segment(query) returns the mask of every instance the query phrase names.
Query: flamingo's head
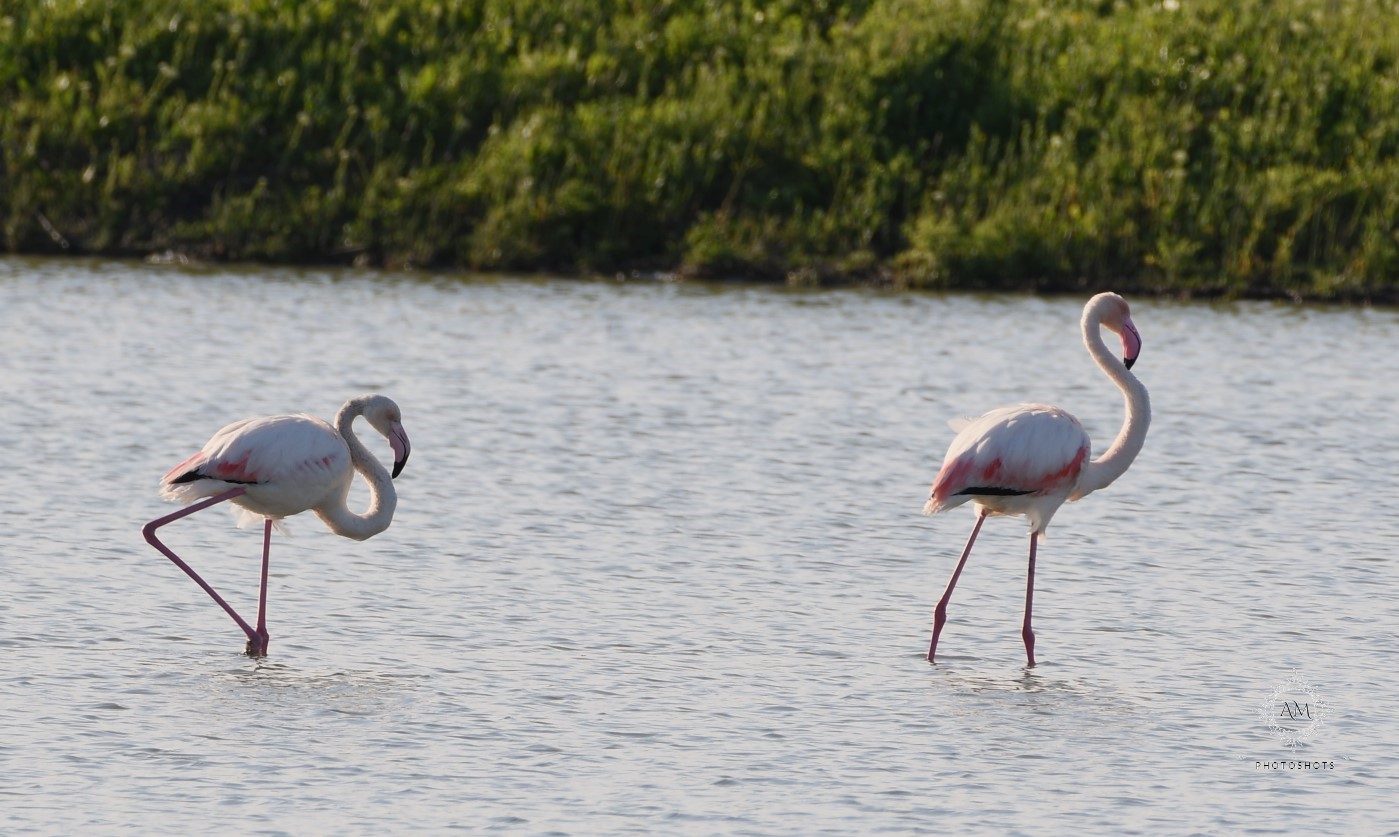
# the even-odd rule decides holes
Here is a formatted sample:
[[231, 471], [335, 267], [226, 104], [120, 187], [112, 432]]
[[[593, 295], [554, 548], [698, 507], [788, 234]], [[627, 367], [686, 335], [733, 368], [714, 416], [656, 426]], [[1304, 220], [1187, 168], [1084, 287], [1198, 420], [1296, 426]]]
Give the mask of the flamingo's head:
[[375, 429], [387, 439], [393, 451], [394, 459], [391, 477], [395, 478], [402, 472], [411, 451], [411, 445], [402, 424], [401, 410], [393, 400], [381, 395], [369, 395], [356, 399], [364, 405], [362, 415]]
[[1128, 302], [1116, 293], [1106, 292], [1097, 295], [1090, 300], [1085, 310], [1085, 317], [1095, 316], [1101, 325], [1121, 337], [1123, 345], [1123, 363], [1130, 370], [1140, 354], [1142, 343], [1141, 336], [1131, 318]]

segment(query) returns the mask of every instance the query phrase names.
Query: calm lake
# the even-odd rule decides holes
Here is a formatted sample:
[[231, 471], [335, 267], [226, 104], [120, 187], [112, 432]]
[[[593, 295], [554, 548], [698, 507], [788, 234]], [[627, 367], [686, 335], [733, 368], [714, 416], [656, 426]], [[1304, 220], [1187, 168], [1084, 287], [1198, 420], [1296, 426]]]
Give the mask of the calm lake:
[[[1039, 552], [1035, 605], [1038, 667], [1026, 670], [1020, 632], [1027, 536], [1023, 518], [988, 520], [959, 584], [934, 667], [925, 660], [933, 609], [974, 520], [970, 507], [928, 519], [919, 514], [958, 417], [1022, 401], [1049, 401], [1077, 414], [1101, 452], [1120, 426], [1123, 399], [1084, 352], [1077, 329], [1083, 298], [949, 295], [260, 268], [173, 268], [131, 263], [1, 259], [0, 540], [0, 830], [7, 834], [504, 832], [509, 834], [1166, 833], [1394, 833], [1399, 771], [1399, 375], [1399, 311], [1380, 309], [1130, 300], [1145, 345], [1135, 371], [1151, 392], [1155, 416], [1143, 453], [1117, 484], [1059, 511]], [[311, 514], [272, 541], [269, 658], [253, 662], [234, 623], [141, 537], [142, 524], [175, 508], [157, 498], [157, 480], [230, 420], [302, 410], [330, 418], [345, 399], [369, 390], [397, 400], [413, 445], [391, 529], [363, 543], [334, 536]], [[243, 612], [254, 615], [261, 537], [220, 506], [172, 524], [162, 535]], [[360, 422], [361, 437], [386, 461], [389, 446]]]

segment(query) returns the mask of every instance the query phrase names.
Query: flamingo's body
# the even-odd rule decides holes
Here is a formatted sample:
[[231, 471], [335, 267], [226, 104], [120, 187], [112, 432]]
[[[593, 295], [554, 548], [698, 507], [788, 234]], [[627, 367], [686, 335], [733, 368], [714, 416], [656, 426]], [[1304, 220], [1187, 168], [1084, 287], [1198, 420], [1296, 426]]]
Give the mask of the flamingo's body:
[[[946, 619], [946, 607], [985, 517], [992, 515], [1025, 515], [1030, 523], [1029, 568], [1023, 629], [1028, 665], [1035, 666], [1031, 620], [1036, 547], [1054, 514], [1066, 500], [1076, 500], [1111, 483], [1125, 471], [1142, 447], [1151, 418], [1147, 390], [1129, 370], [1140, 352], [1141, 341], [1124, 299], [1113, 293], [1094, 296], [1085, 306], [1081, 326], [1086, 348], [1102, 370], [1123, 392], [1126, 409], [1124, 424], [1112, 446], [1100, 458], [1090, 460], [1091, 442], [1077, 418], [1058, 408], [1037, 403], [997, 409], [973, 420], [951, 422], [957, 432], [934, 482], [924, 512], [931, 515], [971, 502], [977, 507], [977, 521], [936, 610], [928, 660], [934, 661], [938, 638]], [[1120, 361], [1107, 350], [1099, 332], [1100, 326], [1122, 336], [1124, 359]]]
[[925, 513], [932, 514], [973, 501], [994, 514], [1027, 516], [1033, 529], [1043, 531], [1059, 506], [1069, 497], [1090, 454], [1091, 442], [1078, 420], [1069, 413], [1048, 405], [1029, 404], [998, 409], [961, 425], [933, 485]]
[[[313, 510], [335, 533], [361, 541], [388, 528], [397, 504], [391, 478], [399, 475], [411, 451], [398, 406], [385, 396], [365, 395], [347, 402], [337, 414], [335, 426], [309, 415], [272, 416], [235, 422], [219, 430], [199, 452], [171, 470], [161, 481], [161, 495], [166, 499], [195, 504], [149, 523], [143, 531], [147, 540], [194, 579], [247, 632], [249, 656], [265, 655], [268, 639], [265, 623], [268, 560], [272, 528], [279, 519]], [[241, 522], [264, 519], [263, 567], [257, 628], [252, 628], [214, 590], [155, 536], [157, 528], [227, 499], [237, 505]], [[394, 453], [394, 469], [390, 475], [352, 432], [353, 420], [361, 415], [389, 441]], [[356, 470], [365, 476], [371, 487], [371, 507], [361, 516], [347, 508], [348, 493]]]

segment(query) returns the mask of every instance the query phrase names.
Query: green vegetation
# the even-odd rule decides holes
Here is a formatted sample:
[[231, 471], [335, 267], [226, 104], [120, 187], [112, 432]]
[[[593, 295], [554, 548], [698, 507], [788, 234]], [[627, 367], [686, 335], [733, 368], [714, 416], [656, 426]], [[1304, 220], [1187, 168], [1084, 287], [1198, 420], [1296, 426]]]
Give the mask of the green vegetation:
[[1356, 0], [1193, 0], [1065, 2], [1030, 0], [52, 0], [0, 0], [0, 246], [12, 251], [141, 254], [171, 250], [204, 258], [595, 272], [646, 270], [811, 282], [874, 281], [914, 287], [1067, 290], [1110, 285], [1130, 292], [1399, 299], [1399, 3]]

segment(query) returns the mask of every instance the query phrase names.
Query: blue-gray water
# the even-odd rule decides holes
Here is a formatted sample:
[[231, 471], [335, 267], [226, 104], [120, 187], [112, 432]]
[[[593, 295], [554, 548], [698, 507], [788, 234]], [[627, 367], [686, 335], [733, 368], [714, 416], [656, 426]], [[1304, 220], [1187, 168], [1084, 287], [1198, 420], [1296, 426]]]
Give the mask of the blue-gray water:
[[[1152, 393], [1156, 416], [1143, 455], [1117, 484], [1059, 512], [1040, 552], [1036, 598], [1039, 667], [1026, 671], [1019, 635], [1026, 537], [1022, 519], [990, 520], [957, 589], [935, 668], [924, 660], [933, 606], [974, 519], [969, 508], [929, 519], [918, 513], [951, 434], [945, 420], [1024, 400], [1052, 401], [1078, 414], [1102, 450], [1121, 423], [1121, 397], [1083, 352], [1076, 327], [1083, 299], [914, 295], [637, 283], [445, 278], [281, 269], [183, 270], [134, 264], [0, 260], [0, 501], [0, 649], [0, 832], [367, 833], [461, 829], [510, 833], [812, 834], [816, 833], [1392, 831], [1398, 781], [1399, 391], [1399, 312], [1248, 303], [1220, 305], [1131, 300], [1145, 348], [1136, 370]], [[371, 389], [398, 400], [414, 445], [392, 528], [363, 544], [336, 537], [307, 514], [273, 542], [269, 658], [249, 661], [238, 628], [140, 536], [141, 524], [172, 509], [156, 497], [157, 479], [231, 419], [286, 411], [332, 415], [345, 398]], [[163, 529], [169, 541], [251, 617], [261, 537], [217, 507]], [[1263, 716], [1305, 701], [1320, 725], [1289, 749]]]

